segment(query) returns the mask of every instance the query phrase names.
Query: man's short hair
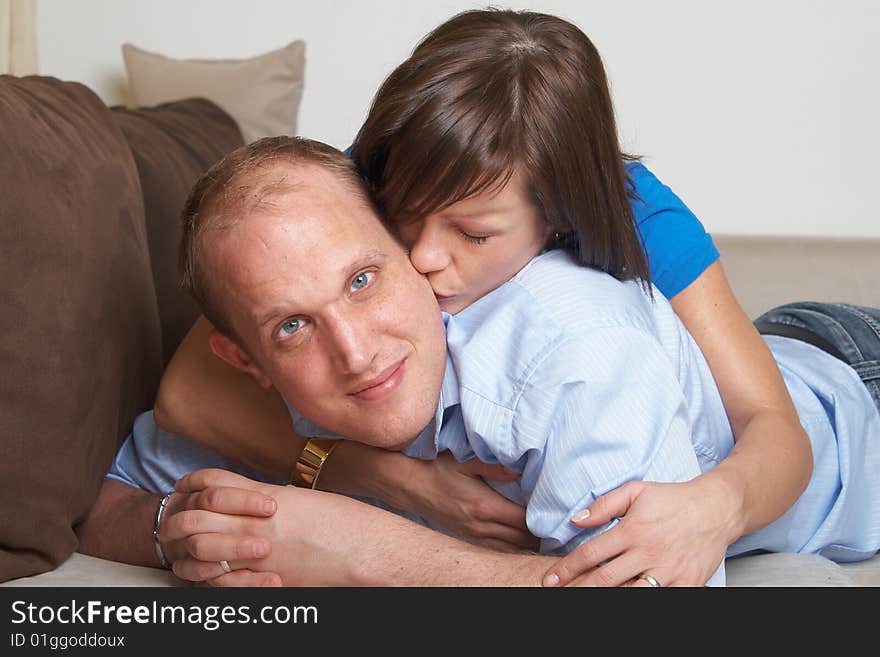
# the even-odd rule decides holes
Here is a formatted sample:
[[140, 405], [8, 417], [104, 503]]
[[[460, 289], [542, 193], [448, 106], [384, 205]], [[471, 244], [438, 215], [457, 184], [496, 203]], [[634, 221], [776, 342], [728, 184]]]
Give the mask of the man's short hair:
[[279, 136], [260, 139], [229, 153], [211, 167], [195, 184], [184, 206], [181, 217], [183, 226], [179, 255], [180, 284], [195, 300], [205, 316], [217, 330], [234, 340], [241, 348], [245, 348], [233, 326], [224, 304], [213, 289], [210, 272], [206, 270], [200, 254], [207, 231], [226, 229], [236, 225], [255, 210], [272, 211], [275, 200], [297, 190], [296, 168], [310, 165], [320, 167], [335, 175], [373, 209], [368, 192], [351, 159], [342, 152], [324, 143], [300, 137]]

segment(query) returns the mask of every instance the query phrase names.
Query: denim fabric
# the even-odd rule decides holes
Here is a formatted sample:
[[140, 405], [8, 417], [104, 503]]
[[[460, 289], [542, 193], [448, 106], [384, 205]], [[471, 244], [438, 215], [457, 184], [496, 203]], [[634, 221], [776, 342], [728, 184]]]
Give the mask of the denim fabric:
[[785, 325], [808, 331], [829, 343], [843, 355], [844, 359], [858, 374], [867, 387], [876, 405], [880, 410], [880, 309], [864, 307], [841, 303], [795, 302], [772, 309], [757, 319], [756, 324], [768, 323]]

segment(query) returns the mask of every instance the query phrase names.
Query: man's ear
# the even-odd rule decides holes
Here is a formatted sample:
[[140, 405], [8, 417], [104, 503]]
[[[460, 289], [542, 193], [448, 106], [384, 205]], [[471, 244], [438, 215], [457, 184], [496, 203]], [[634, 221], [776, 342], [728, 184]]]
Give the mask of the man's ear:
[[209, 336], [209, 346], [215, 355], [235, 368], [248, 373], [264, 388], [272, 387], [272, 382], [264, 375], [262, 371], [244, 351], [230, 338], [216, 330], [212, 330]]

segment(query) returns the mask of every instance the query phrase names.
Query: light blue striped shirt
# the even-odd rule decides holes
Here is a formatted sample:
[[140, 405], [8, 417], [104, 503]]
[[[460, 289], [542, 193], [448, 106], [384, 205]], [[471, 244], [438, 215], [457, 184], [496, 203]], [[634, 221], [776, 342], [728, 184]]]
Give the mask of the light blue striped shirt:
[[[563, 554], [611, 526], [586, 531], [570, 523], [571, 516], [601, 495], [630, 480], [686, 481], [715, 466], [733, 447], [733, 435], [719, 395], [704, 358], [666, 300], [655, 289], [653, 302], [637, 282], [622, 283], [605, 274], [576, 265], [566, 254], [556, 251], [537, 257], [514, 278], [455, 316], [446, 315], [448, 358], [436, 419], [404, 453], [425, 459], [447, 450], [461, 461], [475, 456], [488, 463], [500, 463], [522, 474], [517, 480], [497, 487], [504, 495], [526, 506], [528, 528], [541, 539], [542, 553]], [[840, 561], [868, 558], [880, 547], [880, 478], [872, 476], [880, 470], [880, 415], [856, 373], [842, 362], [807, 344], [785, 338], [767, 337], [812, 442], [815, 466], [807, 491], [781, 519], [731, 545], [729, 556], [755, 550], [818, 552]], [[179, 451], [171, 445], [180, 439], [155, 429], [151, 418], [141, 420], [119, 454], [110, 475], [132, 485], [163, 491], [186, 471], [203, 467], [236, 467], [202, 449]], [[295, 428], [304, 435], [328, 434], [291, 409]], [[724, 584], [723, 565], [709, 582], [714, 585]]]

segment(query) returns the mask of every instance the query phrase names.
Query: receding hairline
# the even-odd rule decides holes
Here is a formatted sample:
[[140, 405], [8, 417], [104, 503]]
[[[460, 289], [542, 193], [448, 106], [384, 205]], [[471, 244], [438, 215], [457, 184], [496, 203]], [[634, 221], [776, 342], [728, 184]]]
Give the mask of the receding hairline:
[[[208, 197], [202, 205], [203, 218], [196, 244], [195, 256], [200, 263], [201, 272], [214, 272], [202, 282], [206, 289], [216, 294], [217, 276], [223, 277], [222, 268], [223, 257], [229, 247], [229, 232], [241, 228], [257, 216], [283, 218], [291, 208], [283, 201], [298, 194], [307, 199], [310, 192], [326, 190], [328, 180], [337, 181], [340, 193], [323, 198], [337, 198], [342, 194], [348, 194], [348, 199], [373, 217], [377, 228], [387, 233], [390, 240], [394, 239], [379, 216], [366, 191], [358, 182], [340, 171], [323, 163], [290, 161], [281, 156], [253, 167], [234, 173], [216, 193]], [[380, 257], [389, 258], [387, 250], [371, 249], [357, 261]], [[228, 318], [228, 328], [238, 336], [238, 332]], [[256, 321], [260, 328], [266, 321]], [[258, 319], [251, 313], [251, 320]]]
[[260, 162], [251, 168], [236, 172], [219, 189], [215, 190], [204, 200], [200, 212], [205, 218], [201, 227], [201, 232], [231, 228], [255, 212], [270, 214], [281, 212], [280, 201], [294, 194], [306, 191], [315, 186], [307, 180], [309, 173], [323, 175], [337, 181], [355, 197], [360, 205], [374, 212], [374, 208], [364, 188], [350, 177], [321, 163], [309, 162], [294, 162], [280, 155]]

